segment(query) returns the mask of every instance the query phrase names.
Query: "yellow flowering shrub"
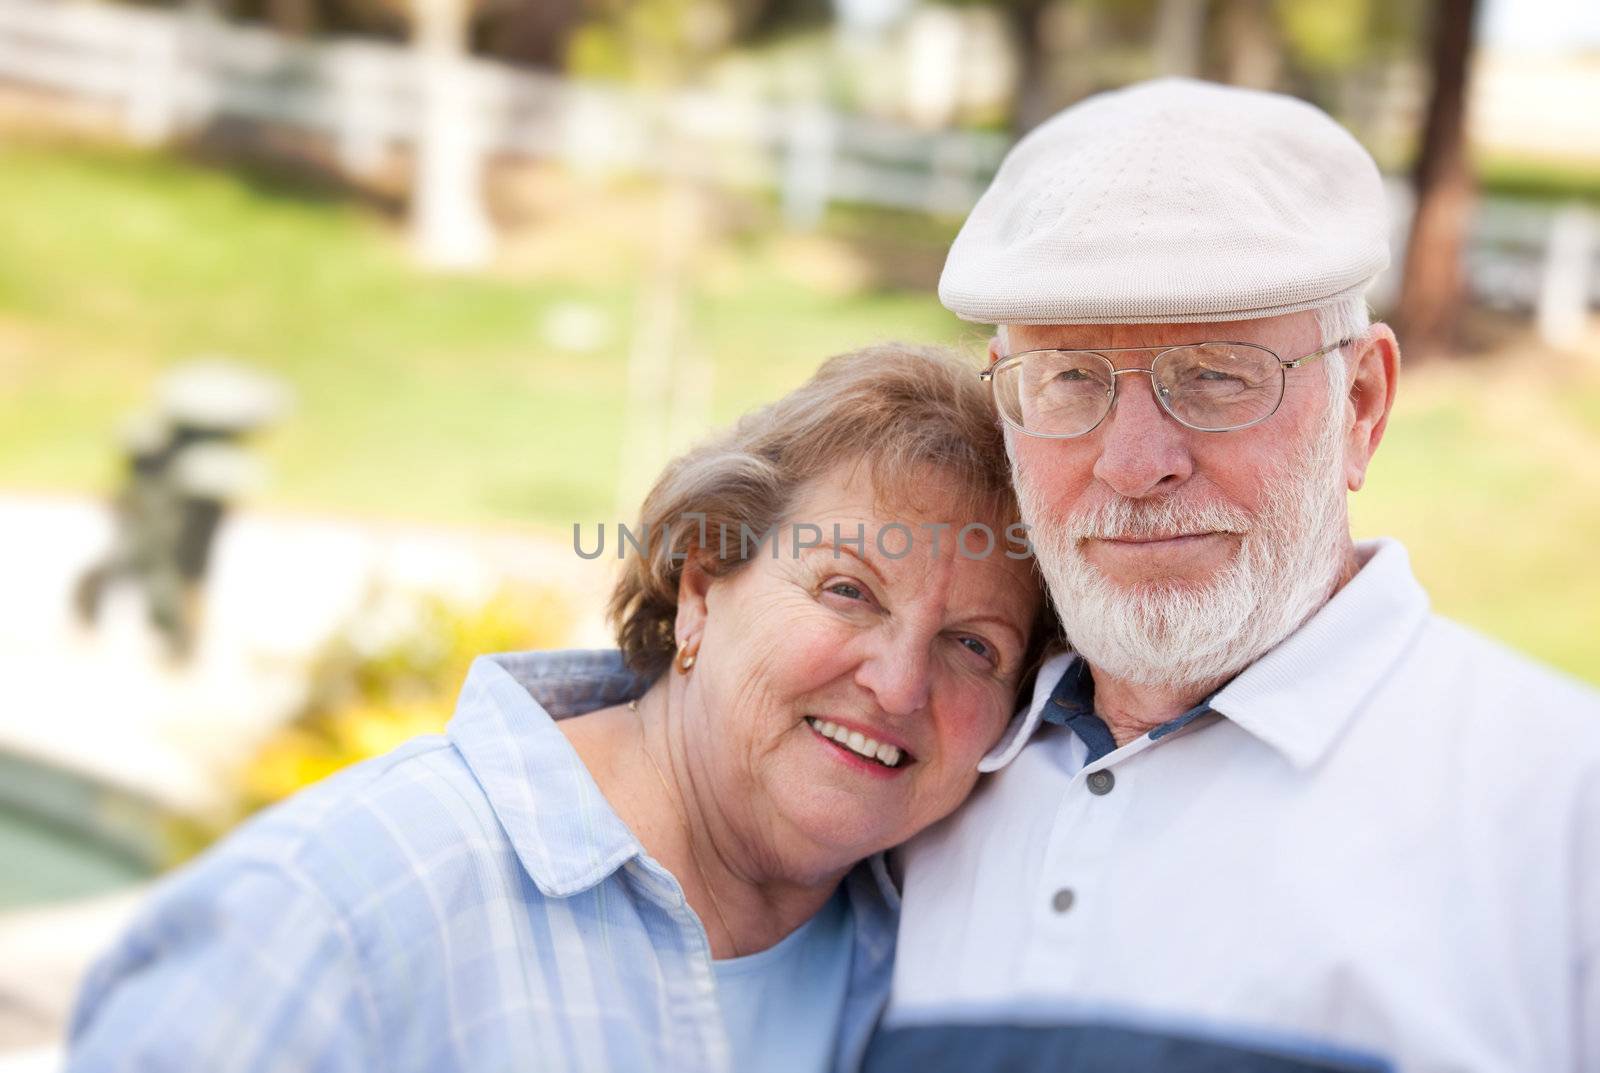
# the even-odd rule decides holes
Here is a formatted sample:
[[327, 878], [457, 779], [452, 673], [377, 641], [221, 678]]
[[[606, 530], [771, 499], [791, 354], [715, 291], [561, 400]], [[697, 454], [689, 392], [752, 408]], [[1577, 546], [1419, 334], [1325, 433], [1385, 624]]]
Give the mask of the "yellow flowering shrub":
[[407, 599], [376, 593], [358, 615], [325, 645], [311, 664], [307, 695], [298, 712], [260, 745], [238, 773], [233, 798], [215, 815], [182, 823], [171, 833], [175, 856], [183, 858], [199, 850], [249, 814], [282, 799], [348, 765], [387, 752], [413, 737], [442, 732], [454, 709], [456, 696], [475, 657], [492, 652], [561, 647], [575, 622], [571, 608], [555, 593], [535, 586], [506, 586], [481, 606], [463, 607], [439, 598]]

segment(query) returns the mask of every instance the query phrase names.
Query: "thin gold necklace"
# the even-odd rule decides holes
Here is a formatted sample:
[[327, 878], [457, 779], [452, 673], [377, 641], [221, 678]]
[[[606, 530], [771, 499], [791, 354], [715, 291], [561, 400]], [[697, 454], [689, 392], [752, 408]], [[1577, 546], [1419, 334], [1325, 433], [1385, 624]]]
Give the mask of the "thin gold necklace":
[[678, 798], [670, 788], [662, 770], [645, 745], [646, 730], [642, 715], [639, 711], [637, 699], [628, 701], [627, 706], [634, 714], [639, 725], [641, 734], [641, 751], [650, 765], [667, 796], [674, 801], [683, 827], [691, 857], [702, 884], [711, 900], [713, 909], [733, 949], [734, 956], [739, 958], [742, 954], [733, 932], [728, 923], [714, 889], [708, 880], [705, 870], [700, 860], [686, 812]]

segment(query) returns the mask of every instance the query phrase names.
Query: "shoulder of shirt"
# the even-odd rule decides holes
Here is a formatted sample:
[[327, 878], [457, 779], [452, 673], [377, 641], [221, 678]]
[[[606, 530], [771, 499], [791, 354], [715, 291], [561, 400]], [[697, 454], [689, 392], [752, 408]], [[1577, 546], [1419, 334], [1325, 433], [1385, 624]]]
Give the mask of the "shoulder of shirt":
[[1565, 673], [1531, 658], [1454, 620], [1431, 613], [1408, 658], [1396, 669], [1411, 680], [1393, 684], [1420, 694], [1416, 699], [1444, 723], [1443, 731], [1480, 737], [1492, 748], [1507, 754], [1513, 750], [1528, 760], [1533, 753], [1554, 763], [1593, 770], [1600, 778], [1600, 690]]
[[1459, 622], [1437, 614], [1429, 614], [1417, 654], [1427, 662], [1428, 678], [1458, 693], [1472, 693], [1487, 701], [1513, 701], [1524, 707], [1537, 707], [1554, 718], [1574, 720], [1577, 726], [1600, 725], [1600, 690], [1552, 666], [1533, 659]]
[[[188, 954], [217, 944], [281, 943], [285, 928], [295, 933], [294, 954], [303, 958], [347, 958], [358, 973], [348, 977], [370, 1027], [380, 1024], [382, 982], [394, 978], [366, 970], [382, 961], [395, 943], [431, 942], [428, 928], [364, 927], [374, 891], [417, 873], [418, 847], [451, 845], [450, 839], [482, 842], [481, 830], [465, 830], [464, 816], [475, 816], [490, 824], [494, 819], [459, 755], [443, 735], [417, 738], [382, 756], [349, 767], [254, 816], [192, 862], [159, 881], [116, 944], [100, 957], [86, 978], [72, 1019], [75, 1038], [102, 1010], [108, 994], [158, 958], [180, 963]], [[293, 984], [309, 995], [338, 985], [331, 975]], [[439, 804], [450, 793], [465, 804], [459, 812]]]

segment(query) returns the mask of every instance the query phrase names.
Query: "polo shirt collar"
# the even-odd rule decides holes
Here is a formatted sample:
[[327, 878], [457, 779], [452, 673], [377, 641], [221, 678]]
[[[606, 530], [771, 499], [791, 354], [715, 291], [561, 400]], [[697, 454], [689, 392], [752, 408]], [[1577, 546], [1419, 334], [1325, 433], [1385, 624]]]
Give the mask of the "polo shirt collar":
[[[471, 666], [446, 734], [478, 782], [525, 871], [546, 897], [569, 897], [598, 885], [633, 858], [640, 858], [648, 884], [658, 887], [675, 883], [649, 856], [606, 799], [555, 721], [638, 698], [652, 681], [628, 669], [617, 650], [515, 651], [478, 657]], [[881, 852], [860, 863], [846, 878], [846, 888], [856, 912], [857, 938], [868, 957], [863, 971], [883, 968], [892, 956], [899, 896]]]
[[[1080, 659], [1071, 665], [1061, 677], [1041, 715], [1043, 721], [1068, 727], [1087, 747], [1086, 763], [1091, 764], [1109, 755], [1118, 748], [1112, 731], [1095, 709], [1093, 676], [1089, 665]], [[1215, 691], [1188, 710], [1149, 730], [1146, 736], [1153, 742], [1182, 729], [1195, 720], [1213, 711], [1211, 704], [1216, 695]]]
[[[1375, 689], [1420, 630], [1429, 612], [1429, 599], [1412, 574], [1406, 549], [1391, 538], [1357, 544], [1357, 552], [1366, 561], [1357, 574], [1301, 627], [1209, 699], [1209, 707], [1275, 749], [1298, 768], [1309, 768], [1324, 755], [1365, 697]], [[1007, 766], [1023, 749], [1044, 720], [1045, 712], [1065, 676], [1082, 668], [1075, 653], [1063, 652], [1048, 659], [1039, 671], [1029, 705], [1015, 717], [999, 743], [980, 763], [979, 772], [992, 772]]]
[[608, 802], [555, 721], [638, 697], [650, 681], [628, 670], [617, 651], [507, 652], [479, 657], [472, 664], [446, 733], [476, 778], [525, 871], [546, 897], [567, 897], [597, 885], [632, 858], [645, 855], [642, 846]]
[[1010, 764], [1029, 742], [1042, 721], [1043, 714], [1056, 686], [1077, 660], [1076, 654], [1069, 652], [1058, 652], [1045, 660], [1036, 674], [1032, 696], [1027, 707], [1016, 713], [994, 748], [979, 761], [978, 769], [981, 774], [999, 770]]
[[1358, 544], [1358, 553], [1367, 559], [1359, 572], [1295, 633], [1240, 674], [1214, 697], [1211, 707], [1285, 756], [1299, 769], [1309, 768], [1323, 757], [1365, 699], [1384, 681], [1422, 629], [1430, 610], [1428, 597], [1413, 575], [1405, 548], [1395, 540], [1385, 539]]

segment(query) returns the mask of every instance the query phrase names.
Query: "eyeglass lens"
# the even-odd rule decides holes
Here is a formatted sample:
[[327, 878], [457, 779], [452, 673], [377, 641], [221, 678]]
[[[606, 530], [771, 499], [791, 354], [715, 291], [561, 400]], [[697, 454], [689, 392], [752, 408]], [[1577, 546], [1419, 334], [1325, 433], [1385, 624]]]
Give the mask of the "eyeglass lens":
[[[1163, 408], [1185, 425], [1201, 430], [1220, 431], [1249, 425], [1273, 413], [1283, 392], [1283, 371], [1276, 356], [1266, 349], [1242, 344], [1206, 344], [1173, 348], [1159, 353], [1152, 364], [1154, 388]], [[1020, 356], [1020, 360], [995, 373], [995, 395], [1006, 418], [1026, 431], [1051, 436], [1081, 435], [1093, 429], [1110, 412], [1115, 392], [1116, 369], [1108, 356], [1093, 351], [1035, 351]]]

